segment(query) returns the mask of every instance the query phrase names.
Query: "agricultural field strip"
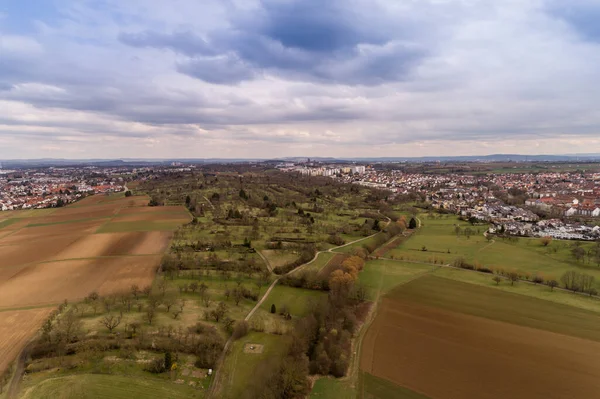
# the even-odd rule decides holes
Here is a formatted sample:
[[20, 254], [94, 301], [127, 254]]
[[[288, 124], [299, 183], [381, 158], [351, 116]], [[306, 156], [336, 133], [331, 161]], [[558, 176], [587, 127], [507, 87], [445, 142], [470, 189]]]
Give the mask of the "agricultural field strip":
[[[356, 344], [356, 348], [351, 352], [357, 355], [352, 356], [349, 368], [351, 371], [346, 378], [350, 379], [353, 383], [354, 386], [358, 386], [360, 390], [360, 398], [364, 398], [364, 385], [360, 377], [360, 360], [364, 337], [376, 318], [381, 304], [383, 282], [385, 273], [380, 273], [380, 283], [371, 310], [368, 315], [367, 318], [361, 327], [355, 340]], [[430, 273], [431, 272], [426, 271], [415, 275], [415, 276], [410, 279], [396, 286], [396, 288], [409, 283], [422, 277]]]
[[[531, 325], [527, 323], [524, 324], [517, 319], [513, 320], [509, 320], [505, 316], [499, 317], [497, 316], [504, 312], [512, 312], [516, 307], [512, 302], [505, 304], [504, 309], [499, 308], [494, 311], [489, 312], [492, 316], [486, 317], [481, 314], [474, 314], [470, 309], [472, 303], [479, 304], [484, 304], [486, 301], [474, 299], [467, 302], [459, 301], [454, 305], [449, 307], [445, 306], [449, 297], [454, 298], [461, 293], [464, 294], [465, 287], [469, 287], [480, 295], [485, 291], [494, 295], [498, 301], [500, 297], [508, 298], [512, 301], [519, 300], [529, 304], [535, 308], [538, 308], [540, 303], [547, 302], [539, 299], [522, 297], [508, 293], [495, 293], [492, 288], [485, 288], [470, 284], [457, 282], [450, 280], [443, 281], [436, 277], [431, 276], [416, 281], [411, 285], [404, 284], [402, 288], [395, 290], [390, 297], [390, 301], [402, 301], [408, 303], [419, 303], [419, 306], [442, 306], [443, 311], [462, 313], [463, 310], [468, 310], [464, 317], [474, 320], [480, 319], [484, 320], [487, 318], [491, 319], [490, 323], [504, 323], [509, 326], [513, 322], [517, 321], [517, 328], [522, 329], [514, 331], [536, 331], [541, 327], [546, 337], [560, 337], [563, 333], [567, 332], [567, 336], [575, 338], [568, 338], [580, 342], [585, 342], [583, 340], [595, 337], [597, 338], [598, 333], [583, 334], [587, 337], [583, 337], [580, 333], [571, 334], [567, 331], [558, 331], [559, 335], [555, 333], [556, 328], [547, 329], [548, 321], [542, 320]], [[564, 311], [564, 309], [572, 308], [563, 304], [558, 311], [556, 305], [549, 303], [542, 309], [538, 309], [540, 313], [553, 312], [557, 314], [572, 314], [573, 311], [577, 314], [581, 313], [579, 309]], [[431, 295], [441, 296], [430, 303], [421, 304], [421, 299], [426, 298]], [[443, 290], [439, 284], [455, 287], [449, 292]], [[415, 315], [430, 323], [437, 322], [434, 320], [423, 319], [420, 315], [423, 311], [416, 311]], [[584, 317], [575, 316], [577, 317], [571, 317], [571, 322], [575, 320], [581, 324]], [[554, 324], [561, 323], [567, 323], [566, 319], [559, 322], [555, 317], [550, 317], [549, 320], [553, 320]], [[587, 331], [587, 327], [581, 325], [580, 327]], [[433, 287], [432, 282], [437, 282]], [[393, 310], [398, 306], [390, 308]], [[493, 303], [498, 303], [494, 299]], [[461, 306], [466, 308], [461, 310]], [[588, 311], [583, 313], [590, 314]], [[567, 344], [565, 348], [570, 347]], [[444, 295], [447, 299], [443, 299]], [[534, 332], [532, 336], [536, 336]]]
[[[86, 221], [107, 219], [107, 224], [115, 217], [121, 209], [129, 207], [124, 204], [113, 204], [116, 205], [113, 215], [109, 217], [87, 218], [76, 218], [81, 214], [85, 213], [85, 211], [73, 214], [73, 219], [48, 223], [35, 223], [35, 217], [32, 217], [27, 220], [29, 223], [2, 235], [2, 239], [26, 230], [28, 228], [34, 228], [48, 226], [57, 226]], [[130, 259], [157, 256], [154, 254], [123, 254], [119, 255], [113, 255], [89, 257], [83, 257], [45, 260], [37, 262], [31, 262], [20, 264], [20, 267], [26, 267], [34, 265], [86, 260], [111, 259]], [[25, 311], [48, 312], [57, 305], [56, 300], [46, 302], [41, 301], [23, 306], [14, 306], [14, 304], [4, 307], [0, 307], [0, 315], [9, 314], [16, 311]], [[182, 215], [182, 212], [166, 212], [164, 216]], [[12, 219], [7, 220], [2, 220], [3, 227], [7, 227], [10, 224], [16, 223], [8, 221]], [[44, 213], [39, 219], [47, 217], [49, 213]], [[93, 235], [93, 232], [85, 233], [84, 236]], [[64, 217], [68, 219], [69, 215], [65, 215], [57, 219]], [[16, 222], [22, 221], [20, 217]], [[13, 246], [19, 245], [17, 241]], [[21, 346], [13, 343], [15, 347]], [[80, 209], [85, 208], [81, 205]]]

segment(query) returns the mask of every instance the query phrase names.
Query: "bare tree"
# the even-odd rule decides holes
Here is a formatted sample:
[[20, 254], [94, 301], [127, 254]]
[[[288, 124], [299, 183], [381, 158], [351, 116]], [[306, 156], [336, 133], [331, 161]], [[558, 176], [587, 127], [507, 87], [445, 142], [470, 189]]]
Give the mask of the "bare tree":
[[133, 284], [131, 287], [131, 293], [135, 299], [137, 299], [139, 294], [140, 294], [140, 290], [138, 285], [137, 284]]
[[162, 296], [165, 296], [168, 285], [166, 278], [163, 278], [159, 280], [158, 287], [160, 291]]
[[64, 337], [66, 342], [69, 342], [76, 336], [81, 332], [82, 324], [81, 320], [80, 320], [71, 309], [59, 317], [57, 324], [58, 330], [62, 333]]
[[513, 286], [515, 282], [519, 280], [519, 276], [517, 272], [509, 272], [507, 276], [510, 282], [511, 282], [511, 286]]
[[205, 307], [209, 307], [212, 302], [211, 299], [210, 295], [206, 292], [205, 292], [201, 294], [201, 299]]
[[496, 282], [496, 285], [499, 285], [500, 281], [501, 283], [502, 278], [500, 276], [496, 275], [491, 279], [495, 282]]
[[172, 294], [168, 294], [164, 296], [162, 300], [162, 304], [165, 305], [167, 312], [170, 312], [172, 306], [176, 303], [178, 298], [174, 295]]
[[243, 288], [239, 287], [236, 287], [232, 292], [233, 299], [236, 305], [237, 307], [243, 298], [244, 297]]
[[152, 325], [152, 321], [154, 320], [156, 312], [156, 307], [151, 304], [149, 304], [146, 308], [145, 317], [148, 322], [149, 325]]
[[552, 279], [548, 281], [547, 280], [547, 284], [550, 288], [552, 292], [553, 290], [553, 289], [559, 285], [559, 284], [556, 280]]
[[194, 293], [198, 290], [199, 286], [197, 282], [193, 282], [189, 284], [189, 289]]
[[228, 309], [227, 305], [223, 302], [219, 302], [216, 308], [211, 311], [210, 314], [213, 319], [217, 322], [225, 317], [226, 313], [227, 313]]
[[175, 306], [172, 312], [171, 312], [175, 320], [176, 319], [177, 319], [180, 314], [182, 313], [185, 306], [185, 299], [180, 299], [175, 305]]
[[109, 333], [112, 333], [115, 328], [120, 324], [122, 319], [121, 316], [116, 316], [110, 313], [106, 315], [100, 320], [100, 323], [106, 327], [109, 331]]

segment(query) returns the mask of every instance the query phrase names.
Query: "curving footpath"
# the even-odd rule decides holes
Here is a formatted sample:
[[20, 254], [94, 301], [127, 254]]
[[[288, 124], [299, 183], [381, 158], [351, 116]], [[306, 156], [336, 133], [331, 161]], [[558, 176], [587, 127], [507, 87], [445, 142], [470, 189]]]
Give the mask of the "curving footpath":
[[[244, 319], [244, 321], [249, 321], [258, 308], [262, 305], [281, 278], [292, 274], [301, 270], [315, 261], [321, 253], [332, 252], [337, 249], [342, 248], [373, 237], [381, 232], [378, 232], [373, 234], [327, 250], [315, 252], [316, 253], [313, 259], [284, 274], [277, 277], [271, 284], [265, 293]], [[213, 379], [207, 393], [207, 398], [214, 398], [218, 390], [220, 373], [227, 353], [233, 341], [233, 337], [230, 337], [225, 345], [222, 353], [216, 365]], [[385, 215], [387, 222], [384, 228], [385, 228], [391, 223], [391, 219]], [[269, 268], [269, 262], [257, 251], [265, 261]]]

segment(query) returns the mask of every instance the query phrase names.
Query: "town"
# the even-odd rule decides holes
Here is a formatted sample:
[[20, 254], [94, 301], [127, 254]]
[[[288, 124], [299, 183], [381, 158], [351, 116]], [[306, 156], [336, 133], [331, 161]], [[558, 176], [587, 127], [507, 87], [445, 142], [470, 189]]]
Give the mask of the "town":
[[388, 190], [399, 196], [416, 196], [423, 206], [440, 212], [456, 214], [475, 223], [490, 223], [489, 232], [509, 235], [592, 241], [600, 238], [600, 189], [600, 172], [558, 172], [485, 174], [464, 174], [446, 173], [438, 174], [405, 172], [402, 165], [371, 164], [367, 165], [325, 164], [310, 162], [296, 164], [288, 163], [278, 165], [280, 169], [290, 173], [315, 176], [327, 176], [339, 181]]
[[79, 200], [89, 195], [100, 193], [104, 194], [126, 191], [126, 182], [135, 171], [128, 169], [102, 169], [88, 166], [88, 167], [43, 168], [10, 170], [0, 170], [0, 210], [4, 211], [24, 209], [35, 209], [60, 207]]

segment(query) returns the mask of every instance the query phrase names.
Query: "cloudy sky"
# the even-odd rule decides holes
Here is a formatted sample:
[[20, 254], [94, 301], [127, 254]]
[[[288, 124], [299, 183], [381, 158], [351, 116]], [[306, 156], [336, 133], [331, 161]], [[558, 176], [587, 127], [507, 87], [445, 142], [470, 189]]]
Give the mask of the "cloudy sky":
[[465, 155], [500, 153], [600, 153], [600, 0], [109, 0], [0, 0], [0, 159], [53, 157], [58, 158], [127, 157], [154, 158], [182, 157], [380, 156]]

